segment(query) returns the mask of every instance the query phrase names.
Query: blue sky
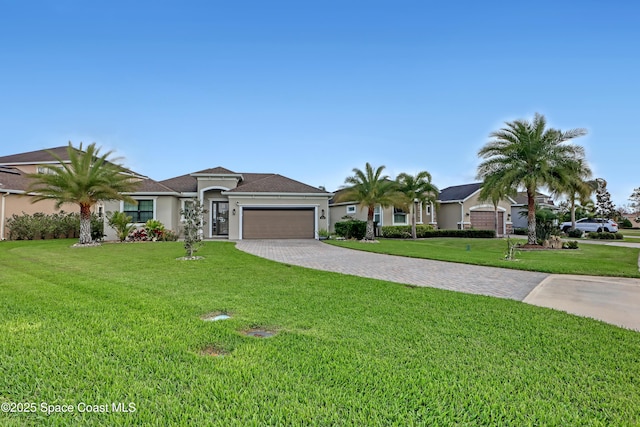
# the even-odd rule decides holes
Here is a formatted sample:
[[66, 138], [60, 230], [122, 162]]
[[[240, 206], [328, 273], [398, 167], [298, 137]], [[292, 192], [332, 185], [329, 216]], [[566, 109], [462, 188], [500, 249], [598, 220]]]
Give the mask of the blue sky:
[[511, 120], [544, 114], [553, 128], [586, 128], [590, 134], [575, 141], [584, 146], [595, 176], [605, 178], [616, 205], [625, 205], [634, 187], [640, 186], [640, 147], [634, 134], [640, 115], [640, 3], [630, 1], [532, 2], [330, 1], [211, 1], [155, 2], [19, 1], [0, 0], [0, 155], [92, 141], [122, 157], [126, 166], [158, 180], [217, 166], [241, 172], [273, 172], [335, 191], [355, 167], [386, 165], [389, 176], [428, 170], [439, 188], [476, 181], [477, 151], [487, 142], [489, 133]]

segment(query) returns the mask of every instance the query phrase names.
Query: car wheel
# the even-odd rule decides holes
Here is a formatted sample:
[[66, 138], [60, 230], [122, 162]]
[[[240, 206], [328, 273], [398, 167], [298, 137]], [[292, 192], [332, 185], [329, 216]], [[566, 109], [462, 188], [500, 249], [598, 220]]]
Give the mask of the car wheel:
[[567, 233], [570, 229], [570, 227], [568, 226], [566, 226], [561, 230], [565, 233]]
[[601, 227], [597, 229], [598, 234], [599, 233], [602, 232], [602, 228]]
[[605, 232], [609, 233], [609, 229], [605, 227], [604, 230]]

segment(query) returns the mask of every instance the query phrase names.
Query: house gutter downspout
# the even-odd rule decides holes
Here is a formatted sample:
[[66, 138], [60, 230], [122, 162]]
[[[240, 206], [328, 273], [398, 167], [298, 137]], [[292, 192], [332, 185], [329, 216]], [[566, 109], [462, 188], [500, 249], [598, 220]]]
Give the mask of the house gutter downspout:
[[462, 230], [464, 230], [464, 205], [462, 201], [458, 201], [458, 202], [460, 206], [460, 215], [461, 213], [460, 228]]
[[0, 213], [0, 240], [5, 240], [5, 199], [10, 193], [6, 192], [8, 193], [3, 193], [1, 202]]

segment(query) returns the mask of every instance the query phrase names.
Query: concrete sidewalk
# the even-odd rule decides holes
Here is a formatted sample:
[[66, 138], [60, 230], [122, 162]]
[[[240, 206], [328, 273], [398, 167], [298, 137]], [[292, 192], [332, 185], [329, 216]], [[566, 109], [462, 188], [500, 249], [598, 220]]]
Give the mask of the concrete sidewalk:
[[468, 293], [513, 299], [534, 305], [551, 308], [582, 316], [589, 317], [623, 327], [640, 331], [640, 279], [548, 274], [535, 272], [488, 267], [378, 254], [337, 247], [314, 240], [241, 240], [236, 242], [236, 247], [240, 250], [265, 258], [284, 263], [322, 270], [420, 286], [432, 287]]
[[568, 275], [551, 275], [542, 281], [523, 301], [529, 304], [551, 308], [586, 317], [592, 318], [623, 327], [640, 331], [640, 279]]

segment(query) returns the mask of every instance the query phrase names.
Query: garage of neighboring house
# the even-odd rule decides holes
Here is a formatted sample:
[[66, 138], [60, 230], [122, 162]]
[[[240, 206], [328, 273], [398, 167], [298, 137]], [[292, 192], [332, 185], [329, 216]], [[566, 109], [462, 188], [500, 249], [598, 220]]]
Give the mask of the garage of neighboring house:
[[242, 211], [242, 239], [315, 239], [315, 208], [311, 207], [286, 208], [244, 207]]
[[[481, 230], [496, 230], [495, 221], [495, 211], [473, 211], [473, 209], [470, 213], [470, 218], [471, 228]], [[498, 234], [501, 234], [504, 222], [504, 211], [498, 211]]]

